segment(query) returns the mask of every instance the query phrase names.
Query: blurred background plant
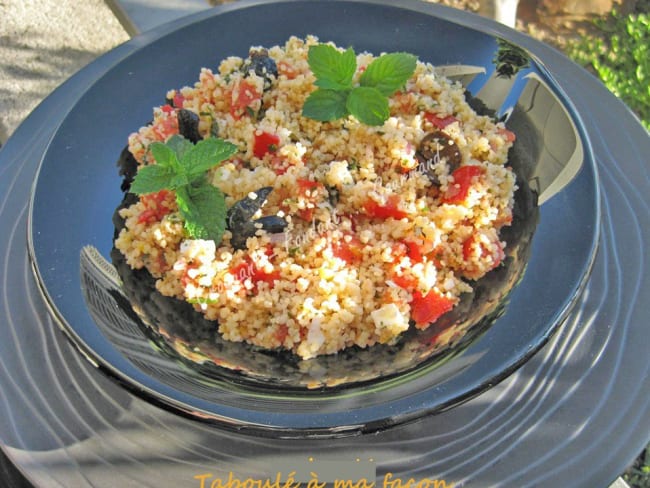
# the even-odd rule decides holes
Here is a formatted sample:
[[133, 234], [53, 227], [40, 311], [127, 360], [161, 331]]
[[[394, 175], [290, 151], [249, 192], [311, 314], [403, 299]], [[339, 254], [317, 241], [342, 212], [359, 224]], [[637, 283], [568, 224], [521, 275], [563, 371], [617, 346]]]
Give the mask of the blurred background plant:
[[567, 53], [574, 61], [590, 70], [600, 78], [608, 89], [623, 101], [638, 115], [646, 129], [650, 129], [650, 0], [638, 2], [633, 12], [625, 15], [615, 9], [610, 14], [593, 20], [596, 29], [567, 45]]

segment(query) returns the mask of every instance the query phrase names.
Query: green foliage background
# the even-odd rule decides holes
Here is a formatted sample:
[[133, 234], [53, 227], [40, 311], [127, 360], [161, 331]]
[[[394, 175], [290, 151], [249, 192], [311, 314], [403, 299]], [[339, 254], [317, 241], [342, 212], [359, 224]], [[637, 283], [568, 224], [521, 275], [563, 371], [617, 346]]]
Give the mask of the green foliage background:
[[605, 17], [595, 21], [598, 35], [589, 35], [569, 45], [567, 51], [574, 60], [592, 71], [603, 81], [607, 88], [631, 108], [639, 117], [643, 125], [650, 130], [650, 12], [650, 0], [639, 1], [636, 10], [628, 15], [622, 15], [616, 11]]

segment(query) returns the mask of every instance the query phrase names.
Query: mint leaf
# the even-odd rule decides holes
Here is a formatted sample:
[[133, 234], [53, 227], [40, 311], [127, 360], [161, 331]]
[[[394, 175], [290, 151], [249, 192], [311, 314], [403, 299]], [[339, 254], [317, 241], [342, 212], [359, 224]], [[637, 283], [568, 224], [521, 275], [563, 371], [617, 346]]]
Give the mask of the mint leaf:
[[149, 147], [157, 163], [140, 168], [131, 184], [130, 191], [139, 195], [156, 192], [165, 189], [174, 190], [176, 194], [176, 201], [188, 235], [193, 238], [212, 239], [218, 244], [221, 240], [226, 227], [226, 208], [225, 197], [221, 191], [209, 183], [205, 174], [208, 170], [236, 153], [238, 149], [234, 144], [217, 138], [208, 138], [193, 144], [182, 136], [174, 135], [166, 143], [154, 142]]
[[224, 195], [220, 190], [210, 184], [203, 178], [196, 183], [179, 188], [176, 192], [176, 199], [181, 215], [185, 222], [184, 226], [190, 237], [196, 239], [212, 239], [216, 244], [220, 242], [225, 231], [227, 210]]
[[348, 92], [321, 88], [311, 93], [304, 103], [302, 111], [302, 115], [311, 119], [324, 122], [338, 119], [348, 115], [348, 111], [346, 107], [346, 103]]
[[314, 46], [310, 46], [308, 53], [308, 63], [311, 70], [317, 79], [315, 85], [321, 88], [339, 90], [351, 88], [352, 83], [352, 79], [356, 71], [356, 56], [353, 49], [349, 48], [343, 52], [339, 51], [331, 45], [323, 44], [319, 44]]
[[374, 126], [382, 125], [388, 118], [390, 114], [388, 100], [378, 89], [370, 87], [355, 87], [348, 95], [346, 104], [347, 110], [361, 122], [367, 125]]
[[417, 56], [403, 52], [384, 54], [369, 64], [359, 79], [359, 86], [353, 86], [352, 82], [356, 69], [356, 56], [352, 47], [343, 52], [326, 43], [309, 47], [308, 58], [309, 66], [316, 78], [315, 85], [319, 88], [308, 96], [303, 106], [302, 115], [318, 121], [332, 121], [352, 114], [362, 123], [375, 126], [382, 125], [390, 116], [388, 98], [403, 86], [414, 73], [417, 63]]
[[413, 74], [416, 67], [417, 57], [411, 54], [399, 52], [395, 53], [385, 54], [374, 60], [368, 66], [360, 78], [360, 85], [366, 87], [374, 87], [381, 93], [386, 96], [390, 96], [400, 89]]
[[194, 147], [194, 144], [183, 136], [177, 134], [172, 136], [166, 141], [165, 145], [172, 149], [176, 155], [179, 161], [183, 159], [185, 153]]
[[158, 142], [154, 142], [149, 145], [149, 149], [154, 157], [156, 164], [170, 169], [176, 172], [180, 172], [181, 170], [179, 160], [174, 150], [165, 143]]
[[209, 138], [200, 141], [195, 145], [187, 150], [180, 161], [183, 171], [187, 174], [190, 181], [199, 176], [218, 164], [235, 154], [238, 150], [237, 146], [229, 142], [219, 139], [213, 138]]
[[173, 187], [173, 180], [176, 173], [169, 167], [158, 164], [151, 164], [153, 165], [144, 166], [139, 169], [130, 187], [130, 191], [138, 195], [157, 192], [165, 189], [169, 189]]

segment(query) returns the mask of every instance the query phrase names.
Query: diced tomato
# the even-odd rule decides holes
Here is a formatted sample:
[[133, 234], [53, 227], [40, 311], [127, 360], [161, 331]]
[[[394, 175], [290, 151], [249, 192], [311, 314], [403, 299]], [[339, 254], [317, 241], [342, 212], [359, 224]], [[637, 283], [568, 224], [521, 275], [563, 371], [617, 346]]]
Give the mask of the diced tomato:
[[415, 277], [403, 274], [401, 275], [394, 274], [391, 278], [391, 281], [400, 287], [406, 290], [411, 290], [415, 289], [418, 285], [418, 281]]
[[400, 197], [397, 195], [390, 195], [384, 205], [381, 205], [372, 199], [368, 199], [365, 203], [364, 206], [365, 213], [370, 217], [384, 219], [393, 218], [397, 220], [407, 217], [408, 213], [399, 209]]
[[438, 318], [452, 309], [454, 305], [454, 301], [437, 293], [433, 289], [423, 296], [419, 291], [413, 292], [413, 299], [411, 303], [411, 317], [415, 322], [416, 328], [423, 329], [427, 327], [438, 319]]
[[275, 155], [271, 157], [270, 162], [271, 167], [276, 175], [282, 175], [286, 173], [288, 169], [291, 164], [285, 159], [279, 156]]
[[297, 216], [303, 220], [307, 222], [312, 222], [315, 211], [316, 210], [313, 208], [305, 208], [303, 209], [298, 209], [296, 212]]
[[363, 251], [364, 245], [359, 238], [351, 234], [348, 239], [344, 238], [332, 246], [332, 251], [335, 257], [343, 260], [348, 264], [354, 264], [360, 262], [363, 256]]
[[505, 129], [499, 129], [498, 132], [500, 134], [505, 138], [507, 142], [511, 143], [516, 141], [516, 137], [515, 133], [509, 130], [504, 128]]
[[[304, 202], [310, 204], [304, 208], [294, 210], [294, 213], [303, 220], [308, 222], [312, 221], [315, 211], [316, 211], [315, 204], [323, 198], [323, 192], [324, 186], [321, 182], [305, 179], [297, 179], [296, 182], [298, 187], [297, 192], [298, 195]], [[287, 198], [291, 198], [290, 194]], [[292, 198], [296, 198], [294, 194]]]
[[288, 335], [288, 326], [285, 324], [280, 324], [277, 329], [275, 336], [276, 340], [281, 344], [283, 344], [285, 340]]
[[480, 260], [491, 259], [493, 264], [492, 269], [498, 266], [504, 258], [505, 256], [504, 252], [497, 238], [491, 247], [482, 241], [477, 234], [473, 234], [463, 242], [463, 259], [466, 261], [476, 258]]
[[426, 112], [424, 115], [425, 120], [429, 121], [432, 124], [439, 129], [442, 129], [455, 122], [459, 120], [455, 117], [451, 115], [442, 117], [434, 113]]
[[183, 273], [180, 279], [182, 286], [185, 287], [190, 283], [193, 281], [189, 276], [189, 271], [197, 268], [197, 265], [188, 264]]
[[168, 114], [174, 111], [174, 109], [171, 105], [167, 104], [166, 104], [162, 106], [161, 107], [161, 111], [162, 111]]
[[475, 179], [485, 173], [484, 167], [473, 165], [460, 166], [451, 174], [455, 182], [451, 183], [442, 198], [443, 203], [457, 204], [463, 202], [466, 198], [470, 188]]
[[270, 274], [264, 271], [256, 268], [254, 274], [251, 279], [256, 285], [260, 282], [264, 282], [273, 285], [275, 281], [281, 280], [281, 274], [279, 270], [272, 271]]
[[420, 249], [419, 245], [413, 242], [407, 241], [403, 241], [407, 248], [407, 254], [409, 258], [412, 263], [420, 263], [423, 261], [424, 257]]
[[263, 132], [259, 133], [255, 133], [254, 137], [253, 152], [254, 156], [261, 159], [268, 153], [273, 153], [277, 151], [280, 140], [278, 135], [267, 132]]
[[230, 113], [236, 121], [248, 113], [247, 109], [250, 107], [253, 102], [260, 100], [261, 96], [257, 91], [255, 85], [245, 79], [243, 79], [236, 85], [230, 93]]
[[244, 262], [236, 266], [230, 270], [230, 273], [242, 282], [246, 281], [248, 278], [256, 286], [261, 282], [267, 283], [273, 286], [274, 282], [281, 279], [281, 275], [279, 270], [276, 270], [269, 273], [266, 272], [255, 265], [250, 258], [246, 258]]
[[172, 194], [167, 190], [162, 190], [158, 192], [142, 195], [140, 199], [146, 209], [139, 215], [138, 220], [139, 223], [152, 223], [161, 221], [165, 215], [169, 214], [171, 211], [170, 207], [162, 204]]
[[267, 257], [271, 258], [274, 254], [275, 252], [272, 244], [267, 244], [265, 247], [264, 253]]
[[322, 186], [322, 183], [319, 182], [306, 179], [297, 179], [297, 182], [300, 189], [303, 195], [308, 191]]
[[414, 96], [409, 92], [399, 92], [393, 95], [393, 97], [397, 105], [399, 111], [403, 114], [408, 114], [413, 115], [417, 113], [417, 108]]
[[183, 103], [185, 99], [183, 95], [178, 91], [177, 90], [173, 98], [173, 106], [176, 108], [183, 108]]
[[464, 241], [463, 246], [463, 258], [465, 261], [470, 260], [474, 251], [473, 249], [476, 241], [474, 234]]
[[[162, 111], [168, 115], [159, 117], [153, 124], [152, 129], [157, 141], [165, 141], [171, 136], [179, 133], [177, 117], [172, 115], [173, 109], [169, 111], [164, 110]], [[162, 107], [170, 107], [166, 105]]]
[[295, 79], [298, 74], [297, 70], [292, 66], [288, 63], [284, 61], [280, 61], [277, 65], [278, 70], [279, 74], [286, 76], [289, 80]]
[[234, 267], [229, 270], [230, 274], [231, 274], [241, 282], [243, 282], [250, 277], [253, 273], [253, 267], [251, 261], [245, 261]]

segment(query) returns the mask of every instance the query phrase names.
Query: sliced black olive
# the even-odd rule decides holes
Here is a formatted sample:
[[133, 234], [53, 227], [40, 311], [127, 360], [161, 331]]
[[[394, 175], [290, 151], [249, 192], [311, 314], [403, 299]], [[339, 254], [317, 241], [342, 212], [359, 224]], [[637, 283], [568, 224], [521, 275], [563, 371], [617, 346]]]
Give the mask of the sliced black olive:
[[441, 131], [436, 131], [426, 135], [422, 140], [419, 147], [419, 152], [425, 159], [434, 161], [445, 159], [450, 167], [449, 170], [452, 172], [459, 167], [462, 160], [460, 151], [457, 145], [449, 135]]
[[199, 127], [199, 116], [190, 110], [184, 109], [180, 109], [177, 113], [179, 132], [181, 135], [195, 144], [202, 139], [198, 129]]
[[267, 200], [267, 198], [273, 189], [273, 187], [264, 187], [255, 191], [256, 197], [253, 199], [248, 196], [238, 201], [228, 210], [227, 217], [227, 222], [228, 228], [234, 232], [236, 229], [240, 228], [250, 221], [254, 214], [264, 206]]
[[416, 153], [416, 157], [420, 163], [420, 167], [424, 167], [426, 172], [433, 184], [439, 184], [438, 179], [433, 170], [433, 165], [439, 161], [446, 161], [450, 173], [459, 167], [462, 161], [462, 156], [457, 145], [450, 136], [441, 131], [435, 131], [426, 135], [422, 140]]
[[278, 71], [276, 62], [268, 55], [268, 51], [265, 49], [261, 49], [257, 50], [251, 50], [249, 53], [249, 58], [244, 61], [241, 69], [246, 77], [251, 70], [258, 76], [264, 78], [264, 91], [268, 90], [271, 86], [274, 79], [277, 79]]
[[420, 173], [426, 174], [431, 183], [436, 186], [440, 186], [440, 181], [437, 175], [434, 170], [433, 165], [433, 160], [425, 158], [423, 155], [418, 152], [416, 152], [415, 156], [418, 161], [418, 167], [414, 170]]
[[281, 233], [285, 230], [288, 224], [286, 220], [276, 215], [269, 215], [257, 219], [252, 222], [255, 224], [262, 224], [261, 229], [267, 232], [272, 234]]
[[234, 249], [245, 249], [247, 240], [249, 238], [255, 236], [258, 230], [264, 230], [265, 232], [274, 234], [284, 232], [284, 231], [288, 224], [283, 218], [275, 215], [269, 215], [252, 221], [248, 221], [241, 225], [231, 230], [232, 236], [230, 243]]

